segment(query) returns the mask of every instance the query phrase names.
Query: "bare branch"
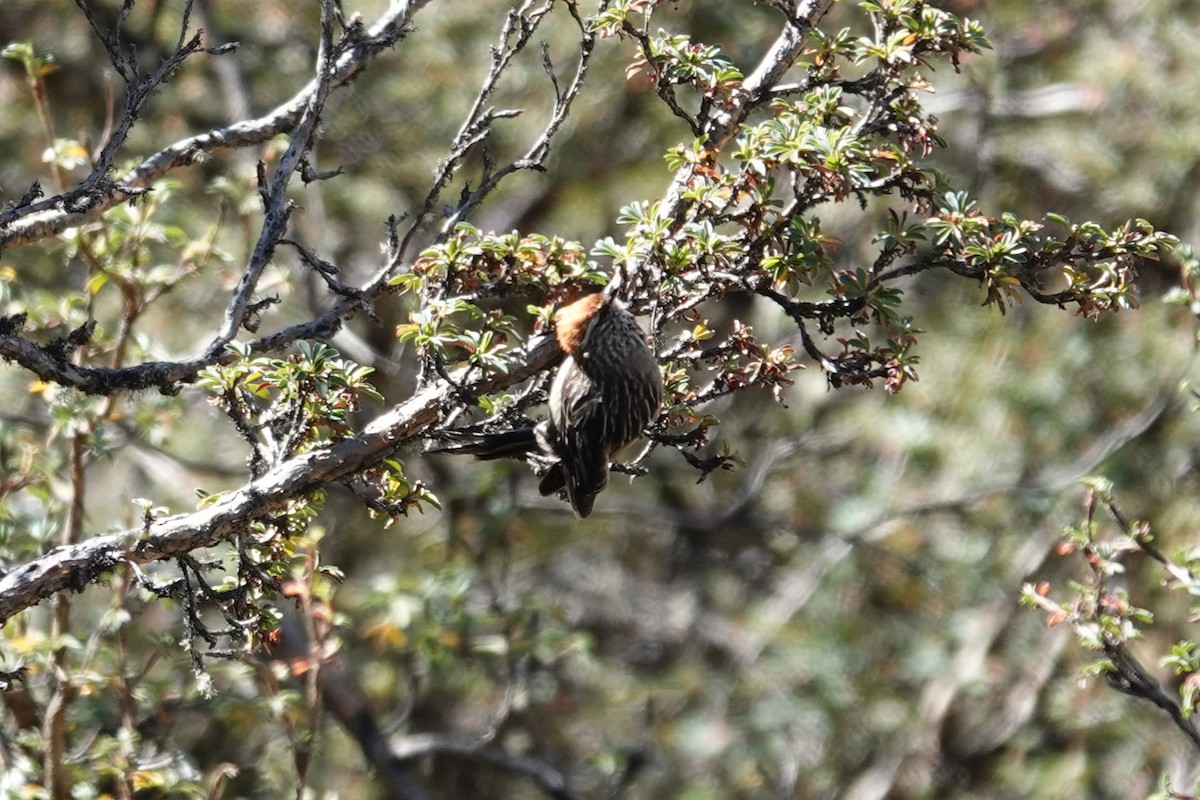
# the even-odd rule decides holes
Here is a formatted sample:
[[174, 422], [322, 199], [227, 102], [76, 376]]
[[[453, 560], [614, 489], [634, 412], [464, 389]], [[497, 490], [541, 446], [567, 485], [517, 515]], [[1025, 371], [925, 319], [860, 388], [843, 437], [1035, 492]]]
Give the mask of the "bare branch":
[[[412, 218], [408, 230], [398, 246], [389, 252], [389, 269], [399, 266], [417, 232], [430, 218], [441, 197], [469, 151], [486, 140], [496, 119], [514, 116], [517, 112], [495, 109], [486, 105], [498, 87], [501, 78], [517, 55], [527, 46], [533, 35], [552, 9], [552, 1], [533, 9], [532, 0], [527, 0], [520, 7], [510, 10], [501, 29], [498, 43], [492, 46], [492, 64], [476, 96], [450, 146], [448, 156], [437, 165], [431, 186], [420, 208]], [[443, 235], [471, 208], [478, 204], [500, 179], [496, 178], [486, 190], [482, 187], [464, 199], [442, 227]], [[585, 50], [577, 80], [581, 79], [590, 45]], [[564, 102], [561, 96], [555, 110]], [[557, 127], [553, 119], [547, 126]]]
[[0, 334], [0, 359], [14, 362], [36, 374], [40, 379], [72, 387], [89, 394], [110, 394], [121, 391], [138, 391], [156, 387], [169, 392], [177, 383], [193, 381], [198, 372], [211, 362], [196, 360], [177, 362], [150, 362], [123, 368], [98, 367], [94, 368], [81, 367], [39, 345], [14, 334]]
[[222, 326], [205, 351], [205, 358], [215, 359], [235, 336], [242, 325], [263, 271], [269, 263], [277, 244], [286, 231], [292, 205], [286, 194], [292, 177], [315, 142], [315, 132], [336, 74], [336, 54], [333, 41], [334, 7], [332, 0], [323, 0], [320, 44], [317, 57], [315, 87], [293, 132], [289, 146], [280, 160], [269, 188], [260, 186], [260, 190], [266, 192], [267, 204], [259, 238], [236, 290], [227, 308]]
[[547, 49], [543, 48], [543, 57], [547, 70], [551, 75], [556, 101], [552, 115], [538, 139], [532, 144], [523, 157], [487, 174], [479, 187], [461, 202], [455, 212], [447, 218], [442, 227], [443, 234], [449, 232], [457, 222], [473, 209], [510, 174], [523, 170], [542, 170], [545, 161], [549, 154], [552, 140], [568, 116], [573, 103], [581, 91], [595, 43], [595, 35], [589, 31], [583, 21], [575, 16], [581, 32], [580, 55], [574, 79], [565, 91], [561, 91], [549, 65]]
[[[37, 241], [99, 217], [106, 210], [149, 188], [154, 182], [175, 168], [189, 165], [214, 150], [255, 146], [293, 128], [317, 92], [320, 81], [314, 78], [290, 99], [262, 117], [241, 121], [180, 140], [146, 159], [142, 163], [112, 181], [100, 180], [112, 165], [99, 172], [95, 171], [78, 187], [68, 192], [16, 207], [0, 215], [0, 250]], [[334, 87], [343, 86], [359, 73], [373, 57], [394, 45], [405, 33], [414, 14], [430, 0], [395, 0], [384, 15], [338, 57], [332, 83]], [[109, 142], [113, 143], [118, 135], [115, 131]], [[112, 148], [114, 158], [119, 144]]]

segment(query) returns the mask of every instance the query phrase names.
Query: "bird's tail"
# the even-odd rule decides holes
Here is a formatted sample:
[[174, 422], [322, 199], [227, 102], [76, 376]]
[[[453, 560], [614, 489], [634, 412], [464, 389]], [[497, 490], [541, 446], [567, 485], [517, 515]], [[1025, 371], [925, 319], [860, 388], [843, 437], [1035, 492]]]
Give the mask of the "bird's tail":
[[530, 427], [495, 433], [483, 433], [449, 430], [440, 432], [439, 437], [448, 444], [427, 451], [431, 453], [460, 454], [473, 455], [482, 460], [488, 460], [507, 457], [524, 458], [532, 454], [541, 452], [534, 428]]

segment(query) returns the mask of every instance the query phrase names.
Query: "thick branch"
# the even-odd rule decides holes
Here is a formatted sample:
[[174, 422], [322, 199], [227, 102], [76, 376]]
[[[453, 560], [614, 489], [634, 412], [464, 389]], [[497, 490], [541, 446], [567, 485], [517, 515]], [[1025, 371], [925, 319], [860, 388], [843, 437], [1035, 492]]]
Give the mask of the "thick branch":
[[552, 339], [536, 340], [528, 351], [515, 354], [507, 372], [477, 378], [458, 388], [443, 379], [375, 419], [358, 435], [286, 461], [240, 489], [227, 494], [199, 511], [158, 520], [149, 526], [96, 537], [74, 545], [56, 548], [42, 557], [12, 569], [0, 579], [0, 624], [22, 610], [67, 589], [79, 589], [98, 580], [104, 572], [125, 561], [140, 564], [172, 558], [199, 548], [216, 545], [254, 520], [286, 507], [289, 502], [319, 488], [344, 479], [381, 460], [437, 420], [444, 405], [456, 399], [461, 388], [474, 393], [494, 392], [514, 385], [548, 367], [559, 353]]
[[17, 335], [0, 335], [0, 359], [14, 362], [34, 373], [42, 380], [72, 387], [89, 394], [111, 394], [118, 391], [139, 391], [151, 388], [169, 389], [176, 383], [193, 381], [199, 370], [210, 364], [206, 361], [197, 360], [178, 362], [151, 362], [123, 368], [89, 368], [76, 365], [65, 359], [56, 357], [47, 349]]
[[[116, 392], [144, 390], [154, 388], [169, 394], [178, 390], [177, 384], [193, 382], [199, 371], [232, 356], [228, 352], [175, 361], [156, 361], [121, 367], [87, 367], [74, 364], [51, 346], [40, 345], [13, 332], [0, 332], [0, 360], [11, 361], [27, 369], [44, 381], [71, 387], [85, 393], [110, 395]], [[379, 295], [388, 288], [385, 281], [378, 279], [362, 292], [362, 298], [344, 298], [313, 319], [248, 342], [250, 352], [259, 353], [277, 350], [301, 339], [328, 339], [339, 331], [343, 317], [350, 315], [366, 301]]]

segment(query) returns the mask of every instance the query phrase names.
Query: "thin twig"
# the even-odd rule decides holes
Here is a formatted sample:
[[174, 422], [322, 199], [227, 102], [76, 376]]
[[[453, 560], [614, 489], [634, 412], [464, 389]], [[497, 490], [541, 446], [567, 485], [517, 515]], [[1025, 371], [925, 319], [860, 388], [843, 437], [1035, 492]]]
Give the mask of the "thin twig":
[[[208, 153], [221, 149], [253, 147], [293, 128], [318, 88], [315, 78], [287, 101], [259, 118], [241, 121], [182, 139], [146, 159], [113, 181], [100, 180], [112, 166], [96, 170], [78, 187], [68, 192], [17, 206], [0, 214], [0, 252], [9, 247], [32, 243], [99, 217], [103, 212], [150, 188], [154, 182], [175, 168], [192, 164]], [[361, 71], [370, 60], [395, 44], [407, 30], [415, 13], [430, 0], [397, 0], [361, 38], [357, 38], [338, 59], [333, 86], [343, 86]], [[108, 141], [115, 155], [124, 136], [115, 131]]]

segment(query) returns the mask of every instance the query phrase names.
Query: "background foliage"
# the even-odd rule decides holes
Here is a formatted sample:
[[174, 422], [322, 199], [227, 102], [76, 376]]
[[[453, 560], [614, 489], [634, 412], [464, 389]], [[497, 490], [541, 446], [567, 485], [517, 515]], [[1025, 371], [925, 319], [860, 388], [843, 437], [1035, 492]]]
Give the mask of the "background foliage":
[[[1189, 712], [1191, 655], [1188, 559], [1165, 571], [1130, 520], [1146, 519], [1167, 557], [1195, 546], [1197, 418], [1191, 410], [1196, 280], [1186, 255], [1140, 263], [1138, 309], [1092, 319], [1028, 300], [983, 308], [988, 288], [940, 270], [906, 284], [905, 309], [924, 331], [904, 391], [830, 386], [782, 312], [745, 292], [712, 304], [711, 326], [723, 335], [740, 319], [769, 342], [790, 341], [804, 366], [777, 403], [770, 391], [737, 393], [710, 406], [721, 418], [702, 457], [728, 451], [741, 465], [705, 478], [667, 446], [652, 452], [636, 482], [615, 475], [591, 520], [574, 521], [559, 500], [538, 498], [527, 467], [424, 457], [414, 441], [378, 479], [392, 492], [370, 509], [339, 485], [241, 533], [236, 546], [203, 551], [150, 582], [223, 580], [205, 564], [219, 561], [240, 593], [203, 606], [152, 594], [135, 568], [112, 568], [104, 584], [8, 619], [0, 652], [9, 675], [0, 734], [2, 796], [421, 797], [1139, 797], [1196, 787], [1195, 747], [1165, 712], [1082, 675], [1115, 636]], [[16, 566], [62, 542], [195, 507], [282, 459], [352, 434], [435, 367], [418, 352], [416, 286], [405, 296], [387, 294], [330, 341], [336, 355], [312, 343], [215, 367], [179, 391], [83, 395], [10, 365], [0, 375], [0, 559]], [[1038, 219], [1048, 211], [1114, 228], [1131, 217], [1194, 240], [1200, 85], [1191, 61], [1200, 15], [1188, 2], [960, 3], [945, 8], [982, 21], [993, 48], [935, 68], [926, 105], [943, 120], [931, 163], [986, 208]], [[262, 216], [255, 165], [279, 159], [288, 142], [275, 139], [256, 149], [213, 153], [93, 225], [2, 252], [0, 300], [46, 343], [95, 317], [137, 322], [100, 328], [82, 347], [111, 365], [183, 358], [203, 348], [255, 244]], [[377, 270], [388, 217], [421, 208], [433, 170], [472, 105], [509, 3], [430, 2], [411, 33], [328, 103], [313, 161], [340, 177], [293, 187], [289, 234], [355, 286]], [[694, 138], [633, 63], [635, 45], [601, 39], [585, 88], [555, 141], [544, 171], [513, 174], [470, 217], [475, 230], [626, 242], [628, 203], [663, 197], [672, 179], [663, 155]], [[0, 70], [0, 186], [13, 202], [35, 178], [50, 192], [81, 178], [120, 88], [85, 16], [64, 0], [0, 4], [0, 39], [22, 44]], [[125, 148], [143, 157], [184, 136], [270, 110], [312, 77], [320, 10], [282, 2], [199, 2], [193, 11], [210, 47], [238, 40], [236, 54], [189, 59], [153, 96]], [[766, 3], [668, 2], [655, 22], [709, 43], [747, 72], [775, 36], [779, 14]], [[528, 111], [494, 129], [496, 159], [517, 158], [547, 122], [548, 80], [537, 44], [517, 58], [493, 104]], [[279, 247], [260, 284], [265, 326], [274, 331], [316, 314], [328, 285], [295, 248]], [[833, 260], [842, 267], [874, 258], [884, 206], [822, 208]], [[166, 57], [179, 35], [178, 4], [139, 3], [123, 29], [146, 59]], [[571, 64], [579, 30], [558, 13], [539, 31], [554, 65]], [[269, 615], [260, 629], [221, 639], [216, 659], [198, 631], [227, 625], [241, 611]], [[324, 419], [303, 438], [271, 437], [273, 419]], [[525, 305], [545, 302], [527, 287], [498, 307], [528, 327]], [[820, 28], [863, 25], [856, 5], [838, 3]], [[364, 751], [367, 742], [386, 742], [395, 775]], [[116, 6], [98, 3], [96, 15], [111, 26]], [[455, 177], [444, 203], [462, 195], [466, 178]], [[382, 4], [348, 8], [374, 20]], [[243, 575], [247, 557], [270, 574]], [[1110, 498], [1128, 519], [1103, 513]]]

